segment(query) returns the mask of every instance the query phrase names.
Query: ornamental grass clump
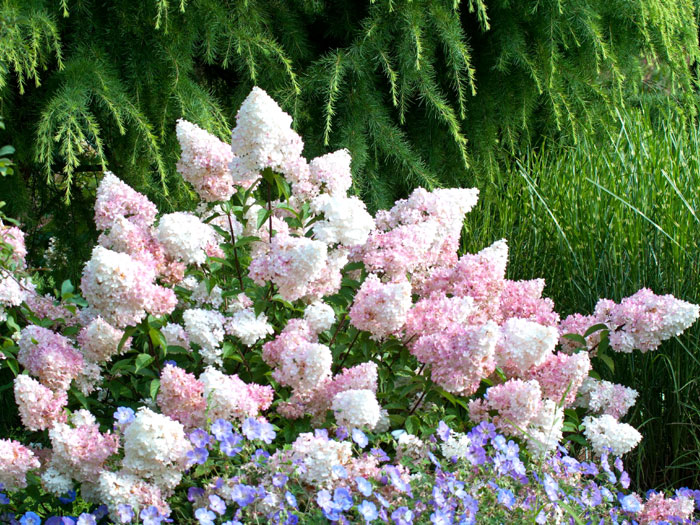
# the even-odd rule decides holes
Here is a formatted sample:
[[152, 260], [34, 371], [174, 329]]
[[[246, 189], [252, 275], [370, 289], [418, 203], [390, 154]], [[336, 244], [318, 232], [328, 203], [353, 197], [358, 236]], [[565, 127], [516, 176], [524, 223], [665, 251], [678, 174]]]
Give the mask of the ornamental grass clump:
[[457, 254], [465, 216], [477, 202], [477, 189], [418, 190], [374, 217], [351, 195], [350, 157], [344, 150], [308, 161], [290, 119], [266, 93], [256, 87], [241, 106], [229, 156], [219, 140], [185, 120], [177, 123], [183, 154], [178, 168], [202, 199], [196, 209], [160, 215], [150, 201], [107, 172], [98, 188], [94, 219], [102, 233], [85, 268], [79, 292], [67, 281], [55, 298], [39, 295], [25, 264], [24, 236], [16, 227], [3, 226], [4, 254], [0, 291], [4, 320], [3, 365], [15, 372], [14, 393], [29, 444], [3, 439], [0, 460], [8, 519], [76, 515], [75, 521], [233, 523], [265, 520], [292, 524], [302, 520], [473, 523], [485, 520], [546, 523], [564, 521], [690, 519], [694, 511], [693, 491], [643, 498], [629, 491], [629, 477], [617, 460], [611, 469], [608, 457], [625, 455], [639, 443], [642, 434], [621, 420], [636, 400], [634, 389], [601, 380], [592, 367], [609, 360], [609, 352], [651, 351], [692, 324], [699, 315], [698, 306], [644, 289], [619, 303], [602, 299], [592, 315], [560, 319], [551, 300], [542, 296], [545, 282], [506, 280], [508, 244], [501, 240], [475, 254]]

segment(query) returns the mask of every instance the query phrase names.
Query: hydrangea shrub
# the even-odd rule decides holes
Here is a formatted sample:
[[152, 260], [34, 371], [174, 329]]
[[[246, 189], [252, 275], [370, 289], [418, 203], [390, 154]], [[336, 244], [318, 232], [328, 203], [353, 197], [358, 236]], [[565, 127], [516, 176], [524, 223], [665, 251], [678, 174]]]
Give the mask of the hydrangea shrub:
[[57, 296], [39, 294], [25, 263], [24, 234], [17, 226], [1, 224], [0, 306], [4, 326], [2, 363], [15, 373], [13, 393], [31, 445], [0, 439], [0, 482], [9, 493], [28, 490], [29, 498], [2, 499], [25, 524], [49, 513], [38, 501], [63, 501], [88, 508], [72, 521], [82, 524], [105, 520], [151, 524], [164, 522], [233, 523], [267, 519], [285, 524], [312, 518], [335, 521], [465, 523], [506, 518], [539, 523], [637, 520], [641, 523], [693, 516], [695, 492], [684, 490], [673, 496], [628, 494], [629, 480], [618, 458], [637, 446], [642, 434], [621, 420], [636, 401], [634, 389], [601, 380], [592, 365], [611, 363], [609, 352], [651, 351], [692, 324], [700, 314], [698, 306], [644, 289], [618, 303], [603, 298], [591, 314], [559, 318], [541, 280], [515, 281], [506, 278], [509, 245], [503, 239], [475, 254], [458, 254], [464, 218], [477, 202], [478, 189], [419, 190], [373, 217], [351, 191], [350, 155], [344, 149], [308, 161], [291, 119], [263, 90], [255, 88], [240, 108], [230, 147], [194, 124], [179, 120], [176, 131], [183, 152], [177, 169], [202, 199], [196, 209], [159, 215], [156, 205], [108, 172], [96, 192], [95, 223], [101, 234], [83, 273], [79, 291], [66, 281]]

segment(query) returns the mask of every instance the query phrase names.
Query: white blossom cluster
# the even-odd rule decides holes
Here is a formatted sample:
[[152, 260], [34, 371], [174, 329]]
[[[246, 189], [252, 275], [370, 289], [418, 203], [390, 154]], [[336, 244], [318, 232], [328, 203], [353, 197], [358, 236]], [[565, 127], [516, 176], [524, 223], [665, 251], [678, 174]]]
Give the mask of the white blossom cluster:
[[216, 234], [212, 227], [204, 223], [194, 215], [183, 212], [176, 212], [162, 216], [157, 227], [157, 238], [162, 244], [167, 254], [177, 260], [181, 260], [187, 264], [203, 264], [207, 258], [206, 247], [216, 243]]
[[279, 358], [279, 365], [273, 372], [273, 377], [282, 384], [294, 387], [295, 391], [299, 393], [311, 392], [320, 384], [331, 377], [332, 354], [329, 348], [323, 344], [304, 342], [292, 352], [284, 352]]
[[136, 414], [134, 421], [130, 423], [124, 432], [123, 448], [124, 454], [122, 465], [127, 471], [152, 482], [166, 492], [175, 488], [182, 478], [182, 472], [186, 463], [186, 454], [192, 447], [185, 435], [184, 428], [182, 424], [164, 415], [156, 413], [145, 407], [141, 407]]
[[304, 311], [304, 318], [313, 332], [319, 334], [331, 328], [331, 327], [335, 321], [335, 312], [331, 306], [321, 301], [315, 301], [307, 306]]
[[411, 458], [412, 460], [419, 461], [423, 460], [427, 455], [429, 449], [425, 442], [415, 435], [404, 432], [397, 438], [397, 446], [396, 450], [397, 454], [397, 459], [401, 460], [405, 457]]
[[346, 465], [352, 458], [352, 445], [347, 441], [339, 442], [323, 437], [317, 437], [311, 433], [301, 433], [292, 445], [292, 461], [300, 463], [299, 471], [301, 479], [313, 485], [327, 486], [340, 477], [340, 473], [334, 472], [333, 467]]
[[448, 459], [455, 457], [459, 459], [465, 459], [469, 451], [469, 447], [471, 446], [471, 441], [468, 435], [462, 433], [452, 432], [451, 433], [447, 441], [442, 444], [441, 448], [443, 456]]
[[365, 243], [370, 233], [374, 228], [374, 219], [367, 211], [364, 203], [356, 197], [334, 196], [327, 194], [322, 194], [313, 199], [310, 209], [317, 214], [323, 214], [324, 219], [314, 223], [313, 228], [315, 238], [329, 245], [338, 243], [347, 246], [361, 245]]
[[115, 523], [122, 523], [117, 512], [118, 505], [129, 505], [136, 514], [152, 505], [156, 506], [161, 513], [165, 512], [169, 513], [169, 506], [165, 503], [160, 488], [152, 484], [146, 482], [134, 475], [124, 471], [114, 472], [103, 470], [96, 482], [96, 491], [98, 496], [96, 500], [107, 505], [111, 516]]
[[168, 346], [178, 346], [189, 350], [189, 336], [183, 327], [175, 323], [168, 323], [161, 328], [161, 332], [165, 339]]
[[496, 356], [498, 365], [503, 367], [509, 375], [523, 376], [531, 367], [542, 364], [554, 350], [559, 338], [559, 333], [556, 327], [546, 326], [525, 319], [511, 318], [506, 321], [502, 327], [502, 341], [497, 349]]
[[292, 130], [292, 117], [283, 111], [271, 97], [262, 89], [255, 86], [241, 106], [236, 116], [237, 124], [232, 133], [232, 149], [234, 157], [231, 163], [232, 180], [250, 180], [250, 172], [256, 172], [268, 167], [285, 172], [290, 160], [300, 159], [303, 147], [303, 142], [297, 133]]
[[641, 434], [633, 427], [627, 424], [618, 422], [614, 417], [606, 414], [598, 417], [587, 416], [583, 419], [584, 433], [596, 454], [603, 454], [608, 448], [613, 456], [621, 456], [635, 448], [642, 438]]
[[579, 396], [576, 401], [575, 405], [586, 408], [591, 412], [595, 414], [607, 414], [619, 419], [623, 417], [635, 403], [639, 393], [633, 389], [620, 384], [616, 384], [603, 380], [598, 380], [591, 377], [587, 377], [581, 386], [578, 391]]
[[331, 407], [334, 413], [337, 423], [348, 428], [363, 428], [370, 429], [374, 428], [379, 421], [380, 417], [381, 408], [377, 400], [375, 393], [368, 389], [350, 389], [339, 393], [334, 396]]
[[200, 309], [188, 309], [183, 314], [184, 327], [190, 342], [201, 346], [200, 352], [204, 360], [208, 364], [221, 364], [222, 360], [222, 355], [220, 345], [223, 340], [225, 335], [223, 315], [215, 311]]
[[258, 414], [259, 408], [255, 399], [251, 396], [247, 385], [236, 376], [229, 376], [211, 367], [207, 367], [204, 372], [200, 375], [199, 380], [204, 386], [204, 396], [207, 400], [208, 416], [212, 421], [220, 418], [228, 420], [235, 419], [241, 420], [247, 417], [253, 417]]
[[543, 400], [542, 408], [538, 414], [532, 419], [525, 435], [526, 441], [526, 445], [531, 454], [537, 456], [541, 456], [554, 451], [562, 439], [562, 433], [564, 421], [564, 417], [563, 408], [558, 406], [550, 399]]
[[256, 315], [252, 308], [247, 308], [235, 312], [232, 317], [226, 319], [224, 327], [227, 333], [236, 337], [245, 345], [250, 346], [254, 344], [268, 335], [274, 333], [274, 329], [269, 323], [266, 315], [263, 313]]
[[333, 196], [345, 196], [352, 185], [351, 158], [350, 153], [345, 148], [316, 158], [309, 163], [310, 177], [311, 182], [325, 192]]

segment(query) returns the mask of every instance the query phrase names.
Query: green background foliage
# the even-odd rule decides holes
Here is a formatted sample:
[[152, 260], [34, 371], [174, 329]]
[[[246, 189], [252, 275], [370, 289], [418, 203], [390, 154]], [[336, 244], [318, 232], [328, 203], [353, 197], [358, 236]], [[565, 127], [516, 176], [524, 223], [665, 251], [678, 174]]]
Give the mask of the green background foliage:
[[[618, 300], [644, 285], [698, 303], [698, 136], [694, 113], [698, 52], [696, 12], [692, 0], [552, 0], [530, 1], [486, 0], [378, 0], [374, 2], [254, 0], [113, 0], [0, 0], [0, 109], [8, 128], [0, 133], [0, 144], [14, 144], [13, 171], [0, 180], [0, 196], [8, 203], [5, 212], [23, 221], [35, 267], [53, 264], [45, 251], [52, 236], [67, 256], [46, 284], [77, 277], [93, 243], [92, 208], [98, 175], [107, 167], [167, 211], [196, 202], [193, 194], [174, 172], [179, 150], [174, 131], [176, 118], [187, 118], [227, 141], [237, 108], [254, 84], [262, 87], [290, 113], [305, 142], [307, 158], [346, 146], [352, 154], [355, 190], [373, 210], [387, 206], [416, 186], [476, 186], [482, 190], [480, 207], [471, 213], [465, 248], [476, 251], [501, 236], [511, 241], [510, 278], [544, 277], [561, 313], [589, 312], [599, 296]], [[617, 369], [608, 377], [641, 390], [633, 421], [647, 437], [637, 453], [637, 482], [646, 488], [666, 483], [700, 485], [700, 430], [696, 428], [699, 371], [697, 352], [698, 329], [654, 354], [617, 357]]]

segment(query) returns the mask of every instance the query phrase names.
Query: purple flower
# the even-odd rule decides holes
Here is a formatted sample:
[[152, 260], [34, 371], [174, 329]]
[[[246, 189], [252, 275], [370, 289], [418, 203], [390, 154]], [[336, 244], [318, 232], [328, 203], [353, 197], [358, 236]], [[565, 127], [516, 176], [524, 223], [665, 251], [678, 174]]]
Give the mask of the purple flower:
[[76, 499], [76, 491], [74, 490], [69, 490], [66, 495], [66, 496], [62, 497], [58, 497], [58, 501], [61, 503], [66, 504], [74, 502]]
[[41, 525], [41, 519], [36, 513], [29, 511], [22, 516], [19, 521], [20, 525]]
[[369, 497], [373, 491], [372, 484], [363, 477], [356, 477], [355, 479], [358, 489], [364, 496]]
[[314, 437], [319, 438], [325, 439], [329, 439], [329, 434], [327, 429], [315, 429], [314, 432]]
[[364, 448], [368, 445], [369, 441], [367, 437], [362, 430], [356, 428], [352, 430], [352, 439], [360, 448]]
[[342, 441], [343, 440], [347, 439], [349, 435], [347, 430], [345, 426], [340, 426], [336, 428], [335, 433], [336, 438]]
[[211, 431], [217, 440], [222, 441], [232, 434], [233, 425], [229, 422], [219, 417], [211, 426]]
[[359, 513], [366, 522], [370, 522], [378, 518], [378, 514], [377, 509], [375, 504], [366, 500], [362, 500], [364, 501], [357, 507]]
[[453, 522], [452, 517], [450, 512], [438, 509], [431, 514], [430, 518], [431, 522], [435, 525], [451, 525]]
[[513, 506], [515, 502], [515, 497], [511, 490], [507, 489], [499, 488], [497, 493], [498, 495], [498, 502], [505, 507], [510, 510]]
[[222, 516], [226, 511], [226, 505], [223, 499], [216, 495], [210, 495], [208, 499], [209, 499], [209, 508]]
[[549, 499], [553, 502], [559, 499], [558, 493], [559, 489], [558, 483], [548, 474], [545, 474], [545, 478], [543, 484], [546, 493]]
[[194, 513], [200, 525], [214, 525], [216, 517], [214, 513], [210, 511], [205, 508], [199, 508]]
[[343, 511], [349, 510], [353, 505], [353, 499], [350, 493], [347, 488], [341, 487], [335, 488], [333, 499], [335, 504]]
[[266, 421], [259, 422], [253, 418], [248, 418], [243, 422], [242, 430], [247, 439], [252, 440], [259, 439], [268, 444], [272, 442], [276, 436], [273, 425]]
[[390, 460], [389, 456], [380, 448], [372, 448], [370, 452], [371, 452], [371, 454], [375, 456], [379, 462], [385, 462]]
[[160, 514], [159, 510], [154, 506], [152, 505], [142, 510], [139, 515], [142, 521], [142, 525], [159, 525], [166, 518]]
[[441, 420], [438, 425], [437, 430], [437, 434], [439, 438], [443, 441], [448, 441], [451, 433], [451, 429], [449, 427], [445, 422]]
[[299, 518], [296, 514], [292, 513], [290, 513], [287, 518], [285, 522], [285, 525], [295, 525], [299, 522]]
[[632, 494], [628, 495], [620, 498], [619, 500], [623, 511], [631, 513], [637, 513], [642, 509], [642, 505], [637, 497]]
[[131, 423], [135, 419], [135, 414], [134, 410], [128, 407], [124, 407], [122, 406], [117, 409], [114, 414], [114, 419], [118, 425], [125, 425]]
[[289, 478], [286, 475], [279, 473], [272, 476], [272, 483], [274, 487], [280, 488], [284, 486], [287, 482]]
[[242, 447], [237, 445], [243, 441], [243, 437], [239, 434], [232, 434], [225, 437], [220, 443], [219, 447], [221, 451], [225, 454], [230, 457], [236, 456], [238, 454], [242, 451]]
[[198, 428], [191, 432], [188, 437], [193, 445], [198, 448], [203, 448], [208, 446], [212, 442], [212, 438], [205, 430]]
[[121, 523], [129, 523], [133, 520], [134, 516], [133, 510], [131, 506], [127, 504], [119, 504], [116, 509], [117, 517]]
[[196, 499], [201, 497], [205, 495], [205, 490], [201, 488], [197, 487], [190, 487], [187, 494], [187, 498], [189, 502], [194, 502], [195, 500]]
[[165, 362], [164, 360], [163, 366], [170, 365], [175, 367], [176, 365], [177, 367], [177, 362], [173, 360], [166, 360]]
[[245, 507], [250, 504], [255, 500], [257, 493], [255, 487], [249, 486], [244, 484], [240, 484], [235, 486], [231, 491], [231, 498], [241, 507]]
[[629, 474], [625, 471], [624, 471], [620, 474], [619, 481], [621, 486], [626, 489], [629, 488], [630, 484], [630, 479]]
[[4, 493], [0, 492], [0, 504], [1, 504], [5, 505], [10, 504], [10, 500], [8, 496]]
[[96, 525], [97, 522], [96, 517], [89, 513], [82, 513], [78, 518], [76, 525]]
[[289, 491], [286, 491], [285, 496], [286, 501], [288, 505], [294, 508], [297, 508], [297, 500], [295, 496]]
[[391, 515], [392, 519], [396, 525], [412, 525], [414, 515], [412, 511], [406, 507], [402, 506], [395, 510]]

